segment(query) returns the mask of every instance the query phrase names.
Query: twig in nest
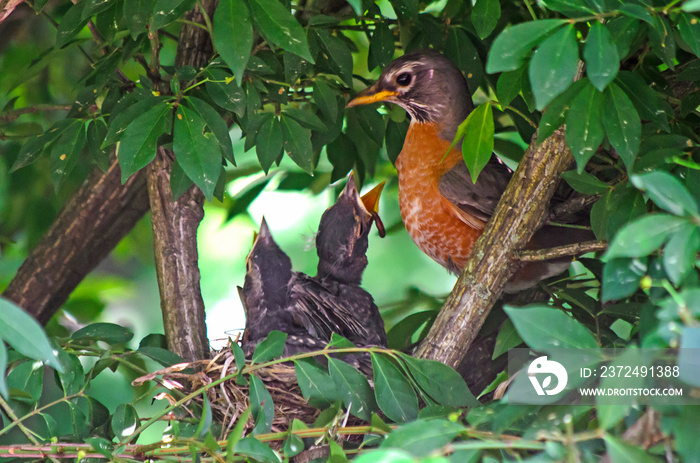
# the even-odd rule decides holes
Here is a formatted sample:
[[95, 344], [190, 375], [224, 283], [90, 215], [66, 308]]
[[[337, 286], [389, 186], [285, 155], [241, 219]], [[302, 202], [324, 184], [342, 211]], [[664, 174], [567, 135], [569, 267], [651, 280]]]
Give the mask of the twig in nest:
[[534, 250], [523, 250], [515, 254], [516, 258], [522, 262], [531, 262], [548, 260], [563, 257], [585, 254], [590, 252], [606, 250], [608, 246], [607, 242], [597, 241], [588, 241], [584, 242], [544, 249]]

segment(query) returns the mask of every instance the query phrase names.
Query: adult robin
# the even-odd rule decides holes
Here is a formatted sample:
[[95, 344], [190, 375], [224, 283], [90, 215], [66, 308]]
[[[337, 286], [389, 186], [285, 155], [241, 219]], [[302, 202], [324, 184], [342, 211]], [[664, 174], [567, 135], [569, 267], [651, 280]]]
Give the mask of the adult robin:
[[[366, 254], [369, 231], [373, 222], [383, 229], [376, 212], [381, 186], [361, 198], [351, 177], [337, 202], [323, 214], [316, 239], [319, 256], [319, 271], [316, 277], [293, 271], [291, 261], [275, 242], [264, 219], [246, 262], [245, 286], [239, 290], [246, 313], [246, 327], [243, 339], [243, 346], [247, 356], [252, 354], [256, 345], [267, 337], [273, 329], [288, 333], [283, 356], [322, 349], [330, 340], [333, 332], [347, 338], [359, 347], [374, 346], [386, 346], [386, 335], [383, 322], [371, 295], [358, 286], [367, 263]], [[371, 363], [364, 356], [354, 355], [342, 358], [365, 372]]]
[[[512, 172], [494, 156], [473, 183], [459, 146], [449, 149], [459, 126], [474, 108], [466, 81], [459, 69], [440, 53], [430, 50], [422, 50], [407, 54], [395, 60], [384, 69], [376, 83], [363, 91], [348, 103], [348, 107], [379, 102], [395, 103], [405, 109], [412, 119], [401, 151], [396, 161], [399, 184], [399, 204], [402, 217], [408, 232], [418, 247], [434, 260], [457, 275], [465, 266], [475, 243], [493, 212], [511, 177]], [[532, 264], [520, 269], [506, 286], [506, 291], [513, 292], [530, 287], [540, 280], [560, 273], [568, 267], [569, 260]], [[581, 241], [580, 233], [557, 227], [545, 227], [532, 238], [531, 247], [549, 247]]]

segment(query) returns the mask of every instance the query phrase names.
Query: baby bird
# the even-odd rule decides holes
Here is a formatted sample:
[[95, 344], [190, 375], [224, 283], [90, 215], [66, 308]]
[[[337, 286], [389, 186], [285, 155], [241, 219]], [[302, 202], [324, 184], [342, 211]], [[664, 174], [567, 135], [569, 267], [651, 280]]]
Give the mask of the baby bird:
[[[239, 290], [247, 316], [243, 345], [246, 356], [250, 356], [258, 343], [265, 339], [272, 329], [288, 333], [283, 356], [321, 349], [329, 342], [333, 332], [345, 337], [359, 347], [374, 346], [386, 346], [386, 334], [383, 321], [371, 295], [359, 287], [367, 262], [366, 254], [371, 226], [375, 222], [382, 235], [383, 226], [377, 214], [377, 207], [382, 184], [361, 199], [351, 176], [337, 202], [324, 213], [316, 239], [317, 251], [319, 255], [318, 275], [314, 278], [299, 272], [293, 272], [290, 259], [274, 241], [265, 220], [246, 261], [246, 274], [244, 287]], [[368, 362], [361, 356], [346, 356], [342, 358], [355, 366], [366, 367]]]

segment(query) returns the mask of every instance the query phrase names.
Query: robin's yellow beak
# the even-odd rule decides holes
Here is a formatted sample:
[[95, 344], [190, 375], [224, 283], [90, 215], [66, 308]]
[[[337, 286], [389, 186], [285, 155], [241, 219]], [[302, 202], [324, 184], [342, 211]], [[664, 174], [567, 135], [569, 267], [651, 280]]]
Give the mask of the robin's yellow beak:
[[385, 181], [383, 181], [367, 193], [361, 197], [361, 201], [362, 201], [364, 205], [366, 210], [371, 213], [372, 212], [378, 213], [378, 209], [380, 196], [385, 184]]
[[389, 90], [380, 90], [376, 83], [374, 85], [366, 89], [361, 92], [346, 105], [349, 107], [371, 104], [371, 103], [387, 101], [398, 95], [398, 92]]

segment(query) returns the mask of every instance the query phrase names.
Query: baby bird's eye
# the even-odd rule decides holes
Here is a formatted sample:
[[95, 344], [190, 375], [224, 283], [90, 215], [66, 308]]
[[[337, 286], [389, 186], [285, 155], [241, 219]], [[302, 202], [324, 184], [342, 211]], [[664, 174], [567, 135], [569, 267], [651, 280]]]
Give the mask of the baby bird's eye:
[[408, 72], [404, 72], [400, 74], [395, 79], [398, 84], [402, 86], [407, 86], [411, 83], [412, 79], [412, 75]]

